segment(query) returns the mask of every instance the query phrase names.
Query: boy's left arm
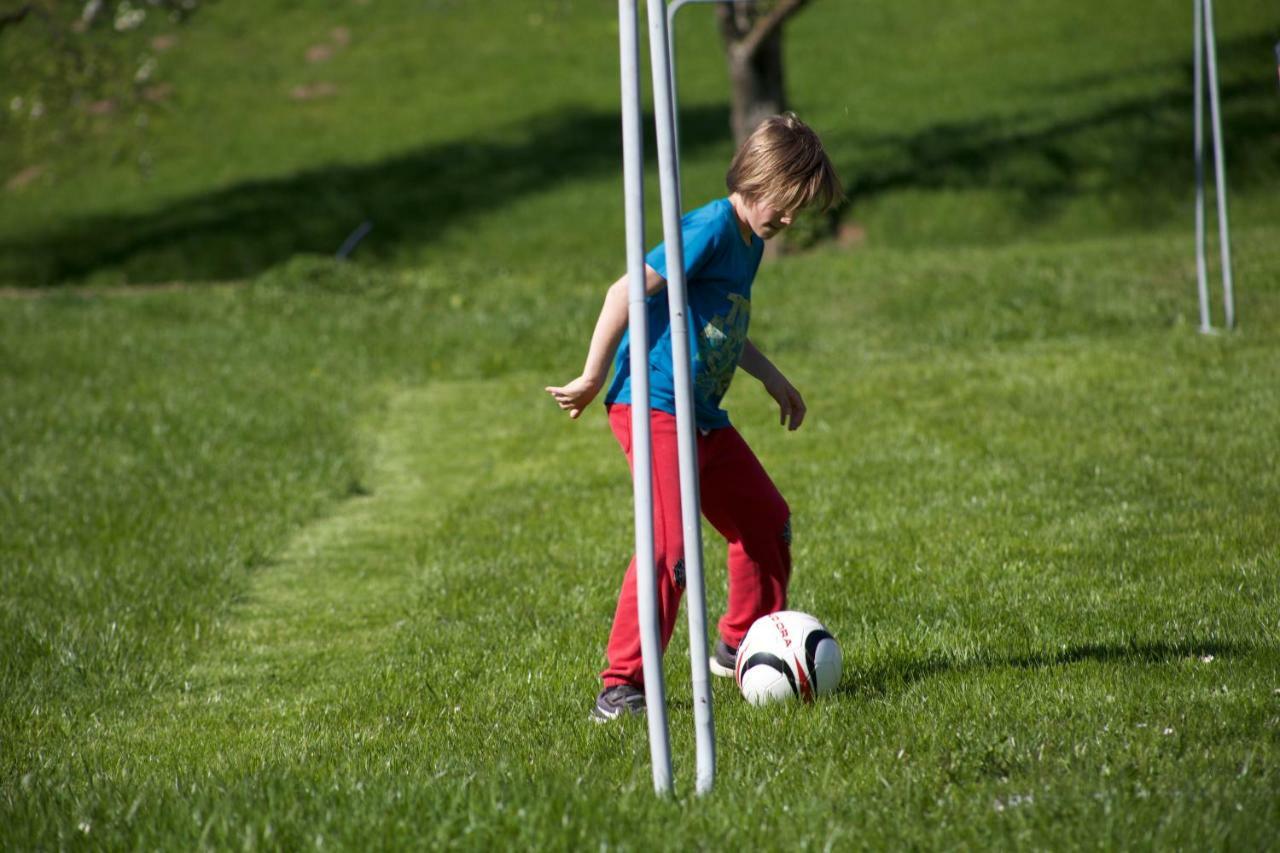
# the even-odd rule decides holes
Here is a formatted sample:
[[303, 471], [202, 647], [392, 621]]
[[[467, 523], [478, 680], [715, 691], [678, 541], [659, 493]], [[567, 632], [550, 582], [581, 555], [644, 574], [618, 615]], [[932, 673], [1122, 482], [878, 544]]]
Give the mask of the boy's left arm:
[[799, 428], [805, 416], [806, 408], [800, 393], [771, 361], [748, 339], [745, 343], [739, 365], [746, 372], [760, 381], [778, 404], [780, 409], [780, 423], [786, 426], [793, 431]]

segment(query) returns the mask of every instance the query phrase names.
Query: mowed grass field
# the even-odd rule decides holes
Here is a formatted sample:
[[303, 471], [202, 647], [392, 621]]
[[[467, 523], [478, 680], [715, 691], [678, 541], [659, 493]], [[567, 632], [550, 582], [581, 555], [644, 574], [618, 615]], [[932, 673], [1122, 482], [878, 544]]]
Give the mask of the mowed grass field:
[[[568, 1], [545, 10], [448, 3], [346, 5], [319, 16], [282, 4], [208, 6], [178, 37], [190, 51], [159, 60], [176, 93], [146, 124], [103, 125], [95, 143], [47, 147], [30, 127], [0, 144], [10, 172], [40, 160], [44, 176], [2, 196], [0, 353], [0, 844], [7, 849], [82, 848], [1084, 848], [1271, 849], [1280, 830], [1280, 284], [1274, 71], [1266, 54], [1277, 20], [1261, 3], [1219, 9], [1235, 220], [1238, 332], [1198, 335], [1190, 225], [1189, 22], [1163, 8], [980, 3], [942, 12], [923, 2], [868, 9], [821, 1], [797, 18], [789, 37], [795, 106], [825, 133], [856, 199], [844, 219], [863, 235], [856, 246], [826, 245], [767, 263], [759, 276], [752, 335], [805, 393], [811, 416], [799, 433], [781, 431], [768, 396], [740, 375], [727, 406], [793, 506], [796, 568], [791, 605], [820, 615], [843, 644], [846, 676], [838, 695], [811, 707], [748, 708], [728, 682], [715, 684], [720, 774], [709, 798], [692, 796], [692, 724], [683, 623], [667, 657], [678, 796], [654, 798], [643, 724], [588, 722], [614, 599], [632, 542], [628, 473], [599, 409], [570, 424], [540, 390], [579, 368], [604, 288], [622, 265], [612, 10]], [[687, 199], [711, 198], [730, 151], [712, 21], [692, 8], [682, 29]], [[375, 228], [348, 265], [323, 258], [364, 218]], [[712, 618], [723, 604], [722, 545], [706, 534]], [[351, 38], [327, 63], [306, 64], [305, 51], [343, 25]], [[335, 94], [294, 103], [289, 87], [320, 82]]]

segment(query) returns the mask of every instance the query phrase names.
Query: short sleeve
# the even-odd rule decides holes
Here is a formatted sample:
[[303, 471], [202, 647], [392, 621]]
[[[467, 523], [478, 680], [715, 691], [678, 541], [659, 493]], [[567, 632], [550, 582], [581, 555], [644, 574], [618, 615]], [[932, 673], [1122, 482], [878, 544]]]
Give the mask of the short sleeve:
[[[703, 209], [686, 216], [682, 224], [682, 233], [686, 282], [693, 283], [701, 272], [710, 264], [721, 244], [722, 222], [720, 216], [705, 216]], [[668, 278], [665, 243], [661, 243], [646, 256], [646, 263], [664, 278]]]

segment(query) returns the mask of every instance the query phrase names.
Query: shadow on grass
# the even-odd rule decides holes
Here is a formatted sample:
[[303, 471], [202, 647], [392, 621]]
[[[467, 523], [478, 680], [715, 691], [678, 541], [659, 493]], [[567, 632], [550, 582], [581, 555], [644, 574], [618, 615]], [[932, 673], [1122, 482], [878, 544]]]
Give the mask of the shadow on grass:
[[[1030, 225], [1050, 218], [1071, 198], [1094, 195], [1100, 202], [1099, 214], [1119, 223], [1139, 226], [1159, 223], [1185, 209], [1193, 191], [1193, 73], [1190, 55], [1187, 60], [1106, 75], [1090, 75], [1043, 91], [1044, 109], [1015, 115], [989, 115], [967, 121], [936, 124], [914, 133], [878, 135], [850, 133], [839, 136], [840, 148], [861, 153], [838, 166], [850, 179], [853, 204], [907, 190], [993, 190], [1009, 193], [1017, 200], [1016, 221]], [[1272, 32], [1220, 42], [1221, 94], [1229, 184], [1242, 188], [1280, 177], [1280, 135], [1276, 131], [1277, 102]], [[1136, 97], [1109, 99], [1095, 91], [1128, 78], [1176, 74], [1183, 80], [1178, 86]], [[1087, 114], [1070, 115], [1066, 104], [1081, 96], [1106, 105]]]
[[1185, 640], [1172, 642], [1158, 641], [1136, 641], [1118, 644], [1086, 643], [1069, 646], [1059, 651], [1007, 656], [984, 653], [965, 659], [942, 656], [934, 656], [921, 660], [888, 660], [858, 673], [856, 678], [845, 680], [838, 690], [840, 694], [862, 697], [885, 696], [919, 681], [940, 675], [1006, 668], [1033, 670], [1089, 662], [1134, 666], [1169, 663], [1208, 655], [1225, 658], [1250, 655], [1255, 649], [1254, 644], [1220, 640], [1204, 641]]
[[[269, 180], [247, 181], [217, 191], [186, 198], [142, 214], [97, 216], [71, 221], [42, 232], [0, 242], [0, 281], [27, 286], [45, 286], [74, 281], [96, 272], [122, 273], [131, 283], [247, 278], [298, 253], [333, 254], [361, 222], [373, 222], [374, 230], [357, 250], [360, 259], [386, 259], [405, 246], [428, 244], [444, 228], [461, 226], [485, 212], [584, 177], [621, 170], [620, 120], [615, 112], [572, 109], [504, 127], [488, 136], [429, 145], [376, 163], [353, 165], [335, 164]], [[727, 134], [727, 108], [695, 107], [681, 114], [688, 131], [687, 152], [722, 141]]]
[[[44, 287], [107, 272], [137, 283], [250, 277], [298, 253], [332, 254], [363, 221], [373, 222], [374, 230], [358, 249], [359, 259], [387, 260], [409, 248], [429, 244], [444, 228], [459, 227], [495, 208], [583, 177], [620, 170], [619, 117], [611, 110], [569, 109], [501, 128], [488, 136], [431, 145], [371, 164], [331, 165], [280, 178], [245, 182], [138, 214], [88, 217], [0, 242], [0, 283]], [[1151, 94], [1110, 101], [1093, 91], [1106, 83], [1095, 75], [1044, 93], [1044, 109], [1016, 116], [986, 116], [964, 122], [942, 122], [909, 134], [834, 134], [832, 149], [857, 152], [838, 165], [850, 180], [853, 204], [910, 190], [999, 191], [1012, 194], [1015, 209], [1001, 212], [1017, 227], [1050, 219], [1071, 199], [1094, 197], [1098, 228], [1160, 224], [1184, 209], [1192, 190], [1192, 90], [1190, 59], [1105, 78], [1176, 73], [1184, 83]], [[1275, 131], [1276, 98], [1271, 34], [1259, 34], [1220, 43], [1228, 178], [1235, 187], [1262, 185], [1280, 177], [1280, 135]], [[724, 142], [728, 114], [724, 107], [694, 106], [681, 112], [685, 155]], [[1000, 229], [979, 219], [971, 228], [974, 239]], [[1077, 98], [1088, 99], [1075, 115], [1069, 105]]]

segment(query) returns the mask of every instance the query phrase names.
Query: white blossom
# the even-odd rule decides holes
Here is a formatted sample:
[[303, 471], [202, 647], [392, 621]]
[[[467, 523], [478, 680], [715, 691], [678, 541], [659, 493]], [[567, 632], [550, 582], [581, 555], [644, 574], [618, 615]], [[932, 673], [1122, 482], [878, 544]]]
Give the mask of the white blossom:
[[138, 69], [134, 76], [135, 83], [143, 83], [150, 79], [154, 73], [157, 67], [157, 60], [153, 57], [145, 57], [144, 61]]
[[115, 31], [122, 32], [135, 29], [142, 24], [146, 17], [146, 10], [141, 8], [134, 8], [128, 1], [124, 0], [117, 9], [114, 24]]

